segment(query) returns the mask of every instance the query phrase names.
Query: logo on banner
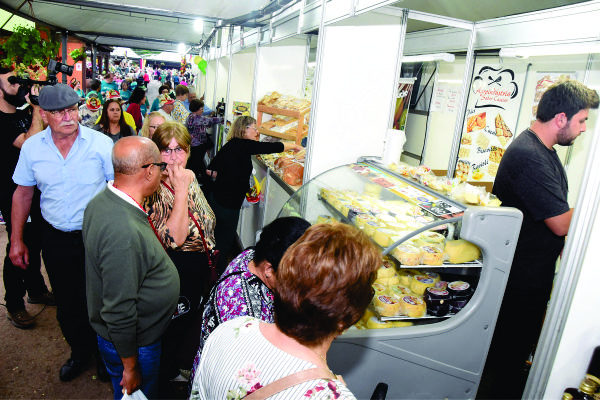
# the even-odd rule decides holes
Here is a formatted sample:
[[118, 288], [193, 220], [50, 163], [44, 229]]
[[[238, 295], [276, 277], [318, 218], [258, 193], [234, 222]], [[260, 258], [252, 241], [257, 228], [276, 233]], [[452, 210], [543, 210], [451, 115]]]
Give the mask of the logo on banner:
[[512, 69], [504, 68], [495, 68], [488, 66], [484, 66], [479, 71], [476, 77], [473, 79], [472, 90], [476, 97], [474, 108], [493, 107], [504, 109], [507, 103], [518, 95], [518, 84], [514, 81], [515, 77], [515, 73]]

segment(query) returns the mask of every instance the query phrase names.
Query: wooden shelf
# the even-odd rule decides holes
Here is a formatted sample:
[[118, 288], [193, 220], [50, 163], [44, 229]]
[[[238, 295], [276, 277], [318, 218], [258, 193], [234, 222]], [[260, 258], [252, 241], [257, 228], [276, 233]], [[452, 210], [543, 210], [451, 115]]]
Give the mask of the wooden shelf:
[[[310, 108], [300, 111], [271, 107], [259, 104], [257, 107], [257, 124], [260, 133], [266, 135], [292, 141], [299, 145], [306, 134], [304, 134], [304, 118], [306, 114], [310, 112]], [[259, 127], [262, 123], [263, 113], [274, 115], [282, 115], [296, 118], [298, 122], [296, 130], [296, 134], [278, 132]]]

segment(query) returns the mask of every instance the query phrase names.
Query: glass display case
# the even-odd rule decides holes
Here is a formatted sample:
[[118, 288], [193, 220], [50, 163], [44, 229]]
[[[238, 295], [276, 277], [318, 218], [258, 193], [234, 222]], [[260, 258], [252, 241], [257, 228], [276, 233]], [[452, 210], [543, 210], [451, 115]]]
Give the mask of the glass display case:
[[313, 224], [335, 220], [355, 225], [381, 246], [383, 257], [374, 286], [374, 298], [361, 321], [334, 341], [328, 356], [329, 366], [337, 373], [342, 375], [357, 398], [368, 398], [378, 381], [389, 384], [388, 397], [396, 399], [435, 398], [474, 398], [480, 379], [509, 272], [522, 220], [521, 212], [513, 208], [476, 206], [459, 201], [440, 192], [417, 181], [428, 170], [415, 168], [406, 176], [388, 169], [376, 160], [362, 159], [355, 163], [334, 168], [314, 178], [299, 189], [281, 209], [279, 216], [301, 216]]

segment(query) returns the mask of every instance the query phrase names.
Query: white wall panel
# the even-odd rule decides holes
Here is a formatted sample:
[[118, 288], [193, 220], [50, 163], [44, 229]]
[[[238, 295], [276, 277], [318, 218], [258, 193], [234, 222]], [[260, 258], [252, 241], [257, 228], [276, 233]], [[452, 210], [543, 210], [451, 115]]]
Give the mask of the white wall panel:
[[303, 38], [293, 38], [278, 42], [270, 46], [265, 46], [260, 48], [257, 76], [256, 96], [259, 101], [267, 92], [276, 91], [282, 94], [286, 94], [300, 97], [302, 93], [302, 82], [306, 52], [307, 39]]
[[215, 84], [217, 77], [217, 60], [207, 62], [206, 75], [205, 102], [207, 106], [214, 110], [216, 103], [214, 102]]
[[310, 132], [311, 147], [309, 179], [333, 167], [356, 161], [359, 156], [366, 155], [382, 156], [383, 150], [383, 142], [388, 125], [395, 75], [396, 60], [401, 29], [399, 25], [361, 26], [329, 26], [325, 28], [324, 49], [318, 87], [314, 89], [318, 98], [318, 109], [313, 111], [310, 117], [314, 119], [314, 132]]
[[233, 101], [241, 101], [250, 103], [252, 99], [252, 94], [254, 75], [255, 60], [256, 58], [255, 49], [251, 49], [251, 51], [234, 54], [233, 57], [231, 78], [229, 102], [227, 109], [230, 114], [233, 109]]

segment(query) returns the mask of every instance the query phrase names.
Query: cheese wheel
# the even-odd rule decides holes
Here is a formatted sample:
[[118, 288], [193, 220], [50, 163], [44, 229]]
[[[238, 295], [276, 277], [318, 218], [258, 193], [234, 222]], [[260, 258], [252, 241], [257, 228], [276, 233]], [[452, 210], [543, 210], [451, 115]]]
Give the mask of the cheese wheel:
[[379, 245], [383, 247], [388, 247], [391, 243], [391, 238], [395, 233], [396, 232], [388, 228], [379, 228], [374, 232], [373, 236], [373, 240]]
[[371, 221], [375, 221], [375, 217], [372, 216], [368, 214], [360, 214], [356, 216], [355, 221], [356, 226], [360, 229], [364, 229], [366, 222]]
[[436, 232], [426, 231], [418, 235], [416, 239], [418, 247], [429, 245], [433, 245], [443, 250], [444, 246], [445, 236], [441, 234]]
[[396, 271], [393, 265], [388, 262], [389, 263], [384, 263], [382, 267], [380, 267], [377, 271], [377, 277], [376, 279], [392, 277], [396, 275]]
[[413, 276], [418, 275], [420, 275], [420, 272], [413, 270], [409, 270], [401, 269], [398, 274], [399, 278], [399, 283], [404, 286], [409, 287], [411, 283]]
[[451, 240], [446, 242], [445, 251], [449, 259], [447, 260], [451, 263], [456, 264], [468, 262], [476, 260], [480, 257], [481, 253], [479, 247], [472, 243], [462, 239], [457, 240]]
[[399, 312], [400, 308], [400, 302], [395, 298], [390, 296], [384, 295], [379, 295], [374, 297], [373, 304], [376, 311], [382, 316], [395, 316]]
[[389, 292], [391, 296], [394, 296], [400, 298], [405, 295], [411, 295], [413, 294], [410, 289], [409, 287], [399, 284], [395, 284], [397, 285], [391, 285], [389, 288]]
[[374, 288], [375, 296], [388, 293], [387, 292], [387, 287], [382, 284], [378, 282], [374, 282], [372, 285], [373, 290]]
[[442, 265], [443, 261], [443, 253], [438, 247], [429, 245], [427, 246], [421, 246], [421, 257], [423, 264], [428, 265]]
[[426, 315], [426, 304], [421, 298], [414, 296], [409, 295], [405, 295], [399, 300], [400, 306], [400, 312], [404, 315], [414, 318], [420, 318]]
[[384, 278], [380, 278], [376, 279], [375, 283], [379, 283], [385, 286], [390, 286], [395, 285], [400, 283], [400, 279], [398, 275], [393, 275], [395, 276]]
[[374, 235], [376, 229], [381, 228], [384, 226], [380, 223], [376, 221], [367, 221], [364, 226], [364, 233], [371, 237]]
[[397, 260], [403, 265], [413, 266], [421, 264], [421, 250], [414, 246], [407, 244], [402, 244], [393, 249], [392, 253]]
[[441, 279], [439, 274], [432, 272], [430, 272], [426, 271], [428, 272], [424, 272], [421, 274], [428, 276], [428, 277], [433, 279], [435, 283], [439, 282], [440, 280]]
[[374, 316], [369, 319], [368, 320], [366, 325], [368, 329], [375, 329], [392, 328], [394, 324], [390, 321], [379, 321], [379, 319], [375, 316]]
[[417, 275], [413, 277], [411, 283], [410, 290], [416, 294], [422, 297], [428, 287], [433, 287], [435, 284], [435, 280], [426, 275]]
[[448, 285], [448, 282], [446, 281], [437, 281], [434, 286], [435, 288], [444, 289], [444, 290], [447, 289]]

